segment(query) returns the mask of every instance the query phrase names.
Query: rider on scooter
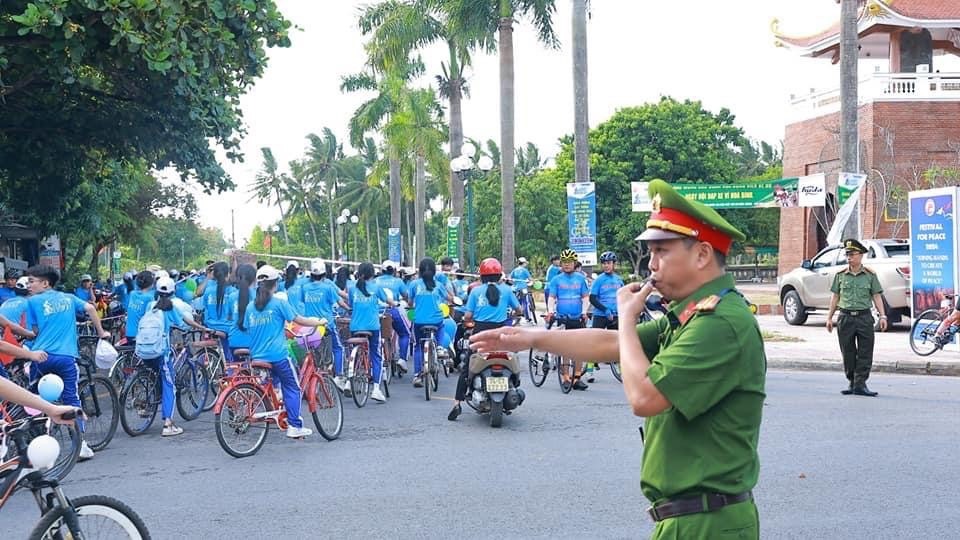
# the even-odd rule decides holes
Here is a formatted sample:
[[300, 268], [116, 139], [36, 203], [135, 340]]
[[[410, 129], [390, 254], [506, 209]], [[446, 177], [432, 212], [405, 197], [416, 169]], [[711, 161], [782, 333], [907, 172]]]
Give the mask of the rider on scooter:
[[[467, 323], [475, 322], [475, 330], [480, 331], [503, 327], [508, 324], [509, 311], [512, 307], [515, 315], [520, 316], [520, 306], [519, 302], [509, 286], [500, 283], [503, 271], [501, 263], [496, 258], [487, 258], [482, 261], [479, 267], [480, 278], [482, 285], [475, 288], [469, 295], [463, 320]], [[461, 404], [465, 399], [470, 376], [468, 367], [464, 365], [460, 372], [455, 397], [455, 403], [448, 416], [448, 420], [455, 421], [462, 411]]]

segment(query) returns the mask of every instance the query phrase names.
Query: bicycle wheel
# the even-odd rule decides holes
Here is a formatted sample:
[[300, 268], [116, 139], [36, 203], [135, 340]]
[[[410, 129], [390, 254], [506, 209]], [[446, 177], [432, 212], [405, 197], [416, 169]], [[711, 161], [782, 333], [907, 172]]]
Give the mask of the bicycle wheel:
[[911, 328], [910, 341], [910, 347], [918, 356], [928, 356], [935, 352], [943, 346], [942, 341], [936, 337], [936, 332], [943, 318], [939, 310], [935, 309], [928, 309], [917, 316]]
[[208, 398], [210, 384], [207, 371], [200, 364], [188, 359], [181, 366], [177, 373], [176, 386], [177, 390], [176, 399], [177, 410], [184, 420], [189, 421], [197, 418], [202, 411]]
[[620, 366], [619, 362], [614, 362], [609, 364], [614, 377], [620, 382], [622, 383], [622, 375], [620, 370]]
[[84, 438], [91, 449], [97, 452], [105, 448], [115, 435], [119, 420], [119, 399], [113, 386], [107, 378], [102, 376], [95, 376], [91, 379], [82, 381], [79, 386], [78, 391], [82, 409], [86, 418], [84, 422]]
[[135, 372], [137, 359], [132, 350], [121, 352], [108, 373], [108, 378], [116, 389], [122, 390], [126, 382]]
[[48, 480], [63, 480], [76, 464], [81, 446], [81, 435], [75, 424], [52, 424], [48, 432], [42, 425], [35, 428], [35, 432], [31, 432], [31, 441], [34, 437], [44, 434], [49, 434], [56, 439], [60, 447], [60, 452], [57, 459], [51, 468], [43, 472], [42, 477]]
[[227, 453], [236, 458], [252, 456], [262, 447], [268, 433], [270, 422], [267, 418], [268, 406], [265, 401], [262, 389], [252, 384], [240, 384], [230, 389], [224, 397], [220, 414], [216, 415], [215, 426], [218, 442]]
[[120, 408], [121, 412], [120, 421], [124, 430], [129, 436], [134, 437], [142, 434], [148, 430], [156, 417], [160, 401], [158, 377], [152, 370], [145, 369], [138, 371], [127, 383], [120, 395]]
[[555, 362], [557, 367], [558, 378], [562, 392], [565, 394], [569, 393], [572, 389], [573, 383], [573, 377], [575, 369], [575, 365], [573, 359], [562, 357], [558, 357]]
[[209, 383], [209, 389], [206, 400], [202, 408], [203, 412], [209, 411], [214, 407], [220, 392], [223, 385], [224, 363], [222, 358], [218, 350], [214, 348], [204, 348], [198, 354], [196, 358], [198, 363], [206, 370]]
[[[146, 540], [151, 538], [146, 526], [140, 517], [127, 505], [113, 498], [97, 495], [89, 495], [70, 499], [70, 509], [58, 505], [43, 515], [40, 521], [28, 537], [32, 540], [49, 540], [63, 538], [118, 538], [135, 540], [139, 539]], [[66, 519], [71, 511], [76, 513], [78, 530], [70, 530]]]
[[315, 425], [320, 434], [326, 439], [331, 441], [337, 439], [342, 431], [344, 417], [341, 394], [336, 387], [332, 376], [326, 372], [317, 376], [314, 383], [316, 407], [312, 414]]
[[352, 351], [353, 375], [350, 379], [350, 386], [353, 400], [358, 408], [362, 408], [367, 402], [372, 389], [368, 355], [366, 347], [358, 346]]
[[433, 344], [429, 341], [425, 341], [423, 345], [423, 363], [421, 376], [424, 390], [425, 401], [431, 401], [432, 383], [433, 378], [431, 372], [435, 369], [433, 365], [433, 359], [431, 352]]
[[390, 398], [389, 384], [391, 380], [391, 375], [393, 360], [389, 361], [389, 364], [385, 359], [384, 363], [385, 362], [381, 369], [380, 385], [385, 397]]
[[531, 348], [529, 352], [528, 367], [531, 380], [535, 387], [539, 387], [543, 384], [548, 374], [550, 368], [548, 363], [549, 353], [537, 351]]

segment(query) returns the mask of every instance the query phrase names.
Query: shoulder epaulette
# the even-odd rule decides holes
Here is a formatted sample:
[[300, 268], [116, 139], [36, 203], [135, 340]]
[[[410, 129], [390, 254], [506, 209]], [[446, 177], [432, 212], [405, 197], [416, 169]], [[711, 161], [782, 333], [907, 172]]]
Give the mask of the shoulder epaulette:
[[715, 294], [705, 298], [699, 302], [696, 306], [696, 311], [700, 313], [709, 312], [713, 312], [716, 308], [722, 298], [720, 295]]
[[868, 273], [875, 274], [876, 272], [869, 268], [865, 266], [863, 267], [862, 267], [864, 271]]

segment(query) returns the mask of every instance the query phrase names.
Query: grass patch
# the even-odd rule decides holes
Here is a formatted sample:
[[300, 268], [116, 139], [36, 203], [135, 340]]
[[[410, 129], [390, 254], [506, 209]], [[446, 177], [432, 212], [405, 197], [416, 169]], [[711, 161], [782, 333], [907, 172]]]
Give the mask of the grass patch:
[[785, 335], [775, 331], [762, 330], [761, 333], [763, 340], [769, 342], [802, 342], [806, 340], [798, 337]]

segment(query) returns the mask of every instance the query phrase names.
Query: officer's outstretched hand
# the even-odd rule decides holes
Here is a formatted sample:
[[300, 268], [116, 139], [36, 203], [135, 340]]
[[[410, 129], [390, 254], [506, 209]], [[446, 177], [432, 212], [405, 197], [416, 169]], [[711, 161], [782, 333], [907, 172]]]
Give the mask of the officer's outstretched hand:
[[470, 339], [471, 348], [481, 353], [496, 351], [504, 351], [519, 352], [533, 348], [534, 341], [537, 333], [546, 331], [538, 328], [502, 327], [473, 334]]

